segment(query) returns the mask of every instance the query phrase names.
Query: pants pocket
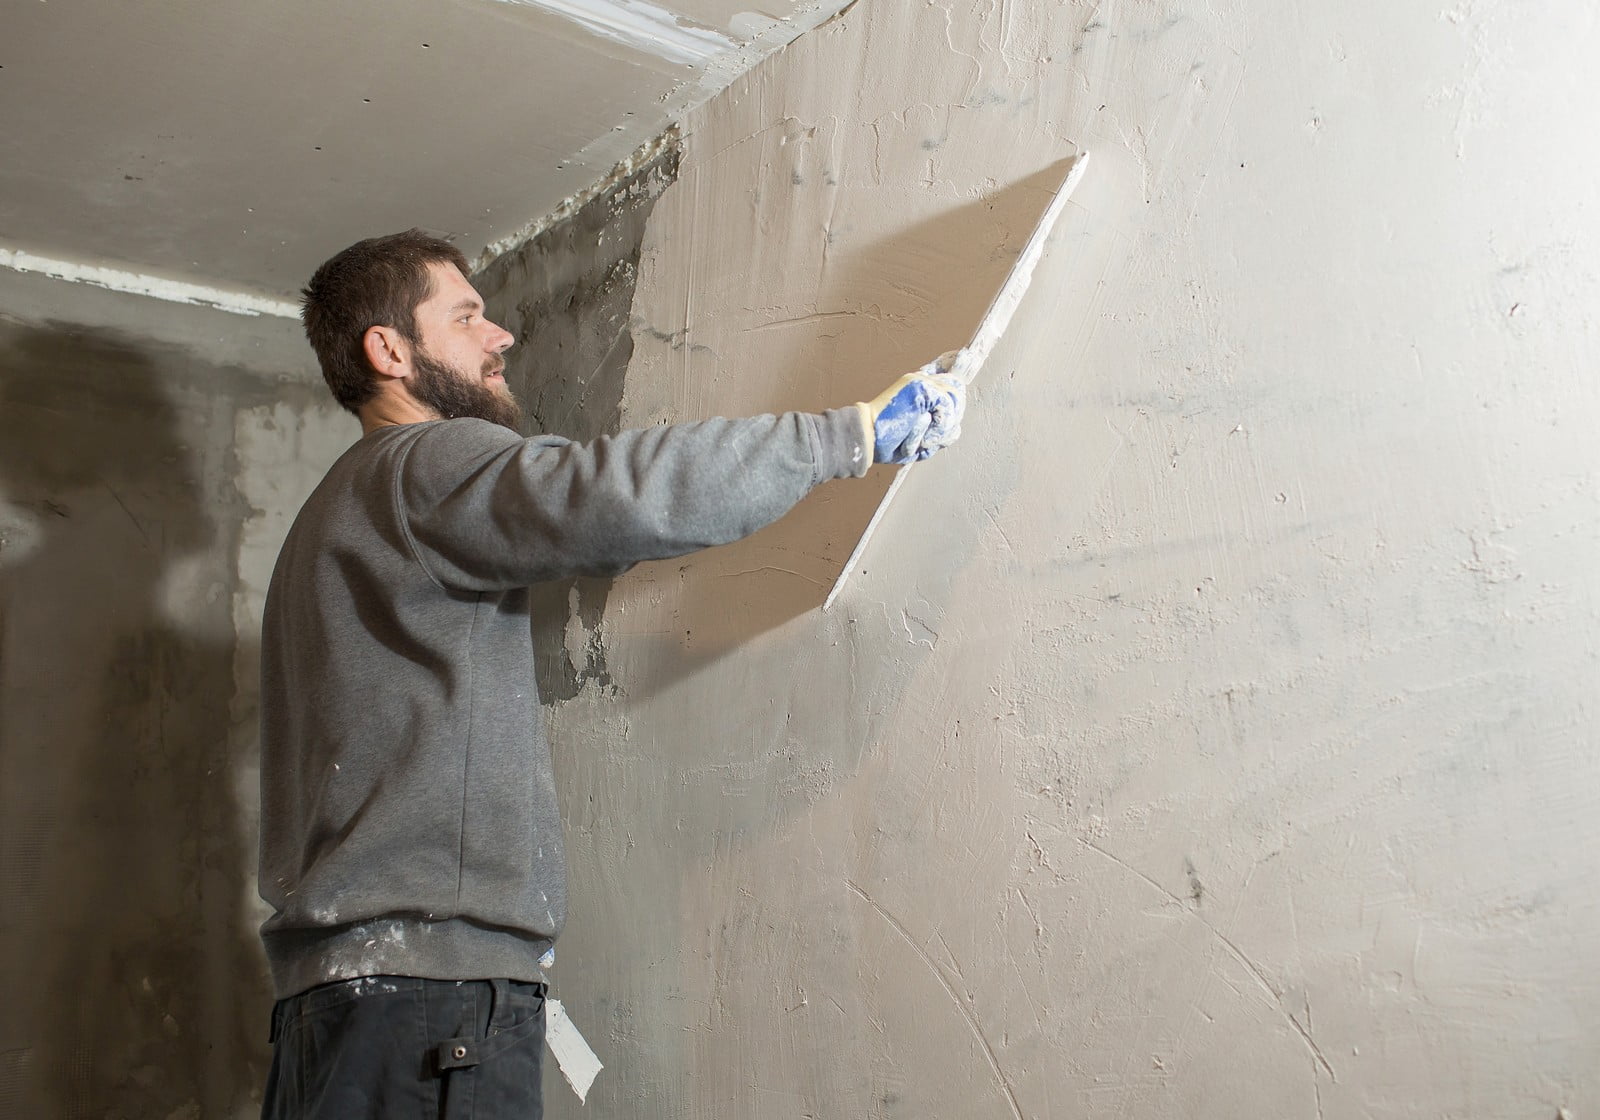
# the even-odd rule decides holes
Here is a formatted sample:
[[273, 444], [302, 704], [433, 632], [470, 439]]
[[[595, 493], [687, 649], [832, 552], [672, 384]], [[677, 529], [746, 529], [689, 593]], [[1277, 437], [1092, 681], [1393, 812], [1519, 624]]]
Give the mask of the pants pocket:
[[475, 1036], [448, 1039], [436, 1048], [435, 1059], [443, 1077], [444, 1115], [451, 1120], [515, 1116], [522, 1120], [538, 1120], [542, 1115], [542, 1060], [545, 1032], [543, 986], [530, 984], [510, 985], [496, 980], [492, 1000], [494, 1009]]
[[437, 1088], [423, 1058], [425, 1047], [420, 998], [417, 989], [366, 980], [315, 990], [289, 1002], [280, 1023], [263, 1115], [268, 1120], [380, 1120], [430, 1115]]

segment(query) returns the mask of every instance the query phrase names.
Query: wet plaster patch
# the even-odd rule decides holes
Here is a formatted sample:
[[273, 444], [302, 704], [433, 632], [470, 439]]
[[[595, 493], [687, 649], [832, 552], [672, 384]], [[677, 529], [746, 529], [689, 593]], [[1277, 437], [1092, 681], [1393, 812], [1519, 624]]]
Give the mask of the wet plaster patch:
[[[1600, 409], [1580, 324], [1596, 287], [1551, 199], [1582, 208], [1600, 153], [1565, 90], [1581, 71], [1546, 21], [1499, 19], [1473, 46], [1508, 65], [1481, 67], [1465, 151], [1426, 92], [1459, 81], [1467, 57], [1450, 22], [1427, 14], [1383, 27], [1255, 5], [1162, 3], [1101, 10], [856, 7], [685, 121], [685, 161], [646, 231], [624, 423], [834, 404], [952, 344], [966, 283], [986, 298], [1031, 176], [1075, 145], [1096, 152], [1073, 247], [1044, 262], [1004, 374], [982, 383], [961, 444], [890, 511], [898, 521], [836, 621], [806, 613], [850, 501], [823, 490], [768, 536], [617, 580], [600, 623], [627, 710], [581, 695], [560, 710], [576, 879], [602, 886], [573, 910], [586, 998], [659, 1026], [620, 1042], [608, 1104], [659, 1111], [828, 1114], [1095, 1115], [1351, 1115], [1423, 1101], [1464, 1115], [1564, 1109], [1600, 1088], [1585, 1051], [1600, 913], [1579, 884], [1594, 873], [1592, 699], [1596, 506], [1588, 422]], [[1528, 145], [1531, 115], [1564, 139], [1559, 172]], [[626, 929], [640, 898], [665, 920]], [[1482, 154], [1491, 140], [1521, 152], [1521, 166]], [[1523, 65], [1544, 46], [1562, 72]], [[730, 1063], [727, 1037], [758, 1040]]]

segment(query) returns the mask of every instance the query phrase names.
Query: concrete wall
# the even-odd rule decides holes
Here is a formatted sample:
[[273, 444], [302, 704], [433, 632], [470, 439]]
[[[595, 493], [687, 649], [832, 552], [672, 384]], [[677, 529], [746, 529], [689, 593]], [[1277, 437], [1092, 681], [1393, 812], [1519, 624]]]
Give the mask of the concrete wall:
[[[0, 649], [0, 1027], [0, 1117], [182, 1119], [256, 1115], [270, 1055], [265, 1034], [271, 995], [255, 927], [267, 914], [256, 895], [258, 642], [261, 606], [278, 549], [300, 504], [335, 457], [360, 435], [357, 422], [331, 403], [296, 321], [239, 316], [0, 271]], [[676, 149], [668, 142], [660, 154], [475, 278], [497, 318], [518, 336], [508, 372], [535, 429], [585, 438], [616, 429], [633, 339], [628, 326], [645, 218], [676, 169]], [[557, 701], [608, 682], [601, 648], [567, 648], [569, 634], [600, 618], [610, 581], [584, 580], [537, 588], [540, 689]]]
[[[573, 869], [573, 914], [556, 966], [559, 989], [607, 1063], [586, 1112], [612, 1117], [1583, 1116], [1599, 1106], [1600, 940], [1597, 720], [1600, 510], [1595, 482], [1598, 139], [1585, 92], [1597, 14], [1576, 0], [1539, 5], [1113, 0], [1092, 4], [863, 3], [782, 53], [686, 121], [683, 163], [646, 227], [624, 424], [854, 401], [967, 336], [1077, 144], [1096, 161], [973, 401], [963, 444], [913, 474], [835, 610], [817, 610], [885, 480], [831, 484], [779, 525], [743, 544], [637, 570], [612, 587], [598, 621], [569, 618], [569, 650], [603, 649], [607, 682], [588, 681], [553, 713]], [[556, 1095], [552, 1116], [584, 1114]]]
[[[961, 446], [914, 472], [836, 608], [818, 608], [889, 477], [830, 485], [750, 542], [545, 592], [538, 641], [568, 825], [574, 909], [555, 974], [559, 991], [607, 1064], [585, 1110], [549, 1082], [551, 1116], [1581, 1116], [1594, 1109], [1600, 930], [1596, 733], [1600, 518], [1594, 466], [1597, 140], [1584, 96], [1597, 16], [1573, 0], [1539, 6], [1354, 4], [1315, 14], [1260, 1], [941, 6], [872, 1], [805, 38], [686, 121], [681, 164], [656, 166], [480, 279], [521, 342], [512, 374], [540, 427], [578, 436], [665, 420], [850, 402], [968, 335], [1078, 143], [1096, 156], [1012, 331], [981, 379]], [[175, 1117], [247, 1115], [264, 1072], [266, 989], [254, 933], [254, 625], [270, 564], [298, 502], [357, 429], [327, 402], [296, 328], [5, 275], [0, 288], [0, 954], [0, 1115]]]
[[0, 1116], [193, 1118], [250, 1115], [265, 1075], [268, 987], [255, 929], [255, 706], [259, 602], [287, 519], [333, 454], [357, 434], [353, 422], [333, 413], [295, 323], [177, 306], [14, 274], [0, 274], [0, 624], [0, 1044]]
[[[624, 383], [634, 351], [630, 318], [645, 227], [657, 199], [676, 176], [678, 148], [670, 132], [662, 137], [661, 152], [636, 167], [623, 166], [610, 181], [596, 186], [594, 197], [519, 247], [500, 256], [473, 277], [491, 319], [505, 327], [516, 339], [507, 356], [506, 380], [524, 407], [527, 429], [585, 441], [620, 429]], [[610, 684], [603, 645], [592, 639], [613, 581], [602, 579], [576, 579], [548, 583], [532, 589], [531, 608], [539, 693], [546, 705], [573, 698], [586, 683], [605, 688]]]

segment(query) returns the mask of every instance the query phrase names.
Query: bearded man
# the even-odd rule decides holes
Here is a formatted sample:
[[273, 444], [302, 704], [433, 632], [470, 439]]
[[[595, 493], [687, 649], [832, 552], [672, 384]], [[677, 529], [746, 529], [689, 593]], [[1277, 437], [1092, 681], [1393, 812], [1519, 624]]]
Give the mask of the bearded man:
[[361, 421], [362, 437], [338, 459], [301, 509], [280, 552], [264, 610], [261, 681], [261, 894], [274, 912], [261, 929], [277, 997], [272, 1020], [274, 1055], [262, 1114], [270, 1120], [411, 1117], [539, 1117], [546, 960], [566, 916], [566, 885], [560, 819], [533, 671], [528, 586], [547, 579], [618, 574], [638, 563], [736, 540], [775, 520], [824, 480], [864, 476], [871, 463], [921, 459], [956, 438], [965, 395], [944, 358], [898, 380], [879, 399], [825, 412], [710, 420], [624, 432], [581, 444], [552, 435], [520, 436], [520, 411], [503, 377], [511, 335], [488, 319], [461, 252], [416, 230], [359, 242], [322, 264], [303, 293], [304, 328], [334, 398]]

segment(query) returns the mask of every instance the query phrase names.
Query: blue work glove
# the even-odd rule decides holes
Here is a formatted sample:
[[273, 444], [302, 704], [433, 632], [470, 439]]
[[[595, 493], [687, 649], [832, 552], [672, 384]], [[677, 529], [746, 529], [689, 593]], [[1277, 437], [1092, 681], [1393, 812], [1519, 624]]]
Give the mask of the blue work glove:
[[874, 446], [874, 462], [900, 464], [923, 460], [958, 438], [965, 405], [966, 385], [948, 374], [960, 351], [953, 351], [902, 377], [872, 401], [858, 404], [867, 434]]

